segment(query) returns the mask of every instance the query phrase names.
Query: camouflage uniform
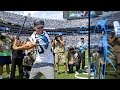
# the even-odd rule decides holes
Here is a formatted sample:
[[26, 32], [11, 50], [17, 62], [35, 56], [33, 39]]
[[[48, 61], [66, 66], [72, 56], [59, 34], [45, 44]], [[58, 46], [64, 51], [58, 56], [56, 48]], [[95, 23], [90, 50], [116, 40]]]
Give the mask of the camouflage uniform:
[[66, 63], [66, 59], [65, 61], [66, 57], [65, 59], [65, 52], [64, 54], [65, 50], [64, 46], [63, 46], [58, 42], [55, 40], [55, 44], [56, 44], [54, 49], [55, 57], [55, 63], [59, 63], [59, 61], [63, 61], [61, 62]]

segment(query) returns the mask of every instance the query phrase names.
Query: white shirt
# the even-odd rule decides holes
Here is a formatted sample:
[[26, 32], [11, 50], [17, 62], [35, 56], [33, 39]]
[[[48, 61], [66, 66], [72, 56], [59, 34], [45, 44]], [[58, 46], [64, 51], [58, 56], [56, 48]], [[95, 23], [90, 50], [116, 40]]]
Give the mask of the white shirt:
[[[31, 35], [30, 40], [31, 42], [35, 42], [36, 43], [36, 41], [38, 41], [38, 44], [37, 44], [36, 50], [37, 50], [36, 59], [36, 61], [41, 63], [51, 63], [54, 64], [54, 56], [53, 56], [53, 52], [51, 50], [52, 48], [51, 42], [49, 37], [46, 31], [43, 32], [43, 34], [40, 34], [46, 36], [49, 42], [49, 44], [47, 48], [45, 48], [46, 43], [40, 38], [40, 35], [37, 35], [36, 32], [33, 32], [33, 34]], [[44, 52], [41, 52], [42, 50], [43, 49]], [[40, 48], [41, 45], [42, 49]], [[39, 51], [41, 51], [39, 52]], [[41, 53], [40, 52], [41, 52]]]

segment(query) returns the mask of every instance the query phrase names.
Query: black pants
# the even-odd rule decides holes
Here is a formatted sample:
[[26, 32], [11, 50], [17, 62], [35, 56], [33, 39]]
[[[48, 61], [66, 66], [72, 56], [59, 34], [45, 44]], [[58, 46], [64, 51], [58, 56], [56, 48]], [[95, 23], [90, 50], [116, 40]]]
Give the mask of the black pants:
[[79, 69], [79, 64], [80, 63], [76, 62], [72, 64], [68, 64], [69, 72], [69, 73], [73, 73], [73, 66], [76, 66], [76, 71], [80, 70]]
[[31, 66], [25, 66], [23, 65], [24, 76], [28, 79], [29, 79], [29, 75], [30, 76], [28, 72], [29, 71], [31, 71]]
[[86, 68], [85, 67], [85, 52], [83, 53], [79, 52], [78, 54], [78, 58], [79, 68], [82, 61], [82, 69]]
[[10, 78], [12, 79], [16, 79], [15, 78], [16, 64], [18, 66], [19, 74], [19, 79], [23, 79], [23, 68], [22, 64], [23, 60], [22, 58], [14, 58], [16, 59], [12, 59], [11, 74]]

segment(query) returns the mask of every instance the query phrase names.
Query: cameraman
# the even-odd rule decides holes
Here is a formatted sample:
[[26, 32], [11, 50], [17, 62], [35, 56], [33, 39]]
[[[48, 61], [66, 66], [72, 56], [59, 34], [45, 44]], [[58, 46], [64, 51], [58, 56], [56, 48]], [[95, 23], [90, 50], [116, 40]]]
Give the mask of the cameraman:
[[65, 72], [67, 75], [67, 67], [65, 53], [65, 43], [62, 38], [62, 35], [57, 35], [56, 34], [55, 39], [52, 43], [53, 47], [54, 47], [55, 59], [55, 63], [57, 66], [57, 70], [58, 74], [60, 74], [59, 67], [59, 63], [60, 59], [64, 64]]
[[79, 72], [78, 72], [80, 68], [79, 68], [78, 55], [77, 49], [72, 47], [69, 47], [68, 50], [67, 59], [68, 57], [68, 63], [69, 73], [73, 73], [73, 66], [76, 66], [76, 72], [74, 73], [79, 74]]

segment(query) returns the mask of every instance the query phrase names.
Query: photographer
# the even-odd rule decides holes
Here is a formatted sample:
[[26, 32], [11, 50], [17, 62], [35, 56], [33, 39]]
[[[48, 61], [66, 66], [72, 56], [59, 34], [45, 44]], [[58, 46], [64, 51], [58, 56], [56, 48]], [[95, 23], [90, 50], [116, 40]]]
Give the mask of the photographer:
[[68, 59], [68, 63], [69, 73], [73, 73], [73, 66], [76, 66], [76, 74], [78, 74], [79, 67], [78, 58], [78, 53], [76, 48], [70, 47], [68, 49], [68, 53], [67, 57]]
[[59, 67], [59, 63], [60, 59], [64, 64], [65, 72], [67, 75], [67, 67], [65, 53], [65, 44], [62, 38], [62, 35], [57, 35], [56, 34], [55, 39], [52, 43], [52, 44], [54, 48], [55, 58], [55, 63], [57, 66], [57, 70], [58, 74], [60, 74]]

